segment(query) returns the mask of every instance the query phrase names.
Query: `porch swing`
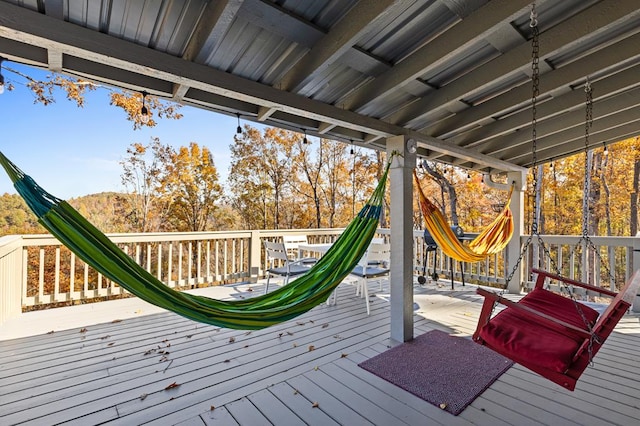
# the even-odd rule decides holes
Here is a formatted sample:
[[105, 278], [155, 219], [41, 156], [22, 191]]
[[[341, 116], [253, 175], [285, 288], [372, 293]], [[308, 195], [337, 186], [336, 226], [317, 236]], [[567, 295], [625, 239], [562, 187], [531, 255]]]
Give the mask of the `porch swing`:
[[[558, 268], [539, 234], [537, 219], [537, 198], [534, 198], [533, 215], [531, 234], [522, 249], [521, 254], [506, 282], [505, 289], [518, 268], [534, 236], [557, 273], [536, 269], [531, 271], [536, 277], [534, 289], [517, 302], [507, 300], [499, 293], [479, 288], [476, 292], [485, 297], [477, 327], [473, 335], [473, 340], [497, 352], [549, 380], [573, 392], [579, 378], [620, 320], [631, 306], [640, 286], [640, 270], [636, 271], [618, 293], [561, 276]], [[533, 118], [532, 125], [533, 184], [535, 189], [538, 183], [536, 149], [536, 105], [539, 79], [538, 58], [538, 32], [534, 5], [531, 12], [532, 44], [533, 48], [532, 79], [533, 86], [532, 103]], [[589, 295], [597, 294], [612, 297], [611, 301], [602, 314], [590, 307], [576, 300], [574, 291], [577, 287]], [[588, 164], [586, 160], [589, 146], [589, 128], [591, 124], [591, 89], [588, 79], [584, 89], [587, 94], [587, 117], [585, 127], [585, 202], [588, 195]], [[583, 234], [574, 249], [580, 245], [593, 250], [599, 255], [597, 249], [588, 236], [588, 212], [583, 208]], [[558, 282], [569, 297], [554, 292], [544, 287], [548, 280]], [[505, 305], [504, 309], [493, 316], [493, 312], [498, 304]]]

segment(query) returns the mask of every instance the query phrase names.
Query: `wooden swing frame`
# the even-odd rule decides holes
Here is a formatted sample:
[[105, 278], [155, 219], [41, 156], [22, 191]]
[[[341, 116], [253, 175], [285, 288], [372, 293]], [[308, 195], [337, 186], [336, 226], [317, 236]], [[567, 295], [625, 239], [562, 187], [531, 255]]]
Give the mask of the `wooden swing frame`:
[[[534, 290], [518, 302], [509, 301], [496, 292], [478, 288], [477, 293], [485, 297], [477, 328], [473, 335], [473, 340], [484, 345], [521, 365], [573, 392], [579, 378], [620, 320], [629, 309], [640, 288], [640, 269], [635, 272], [618, 293], [603, 288], [597, 287], [541, 270], [531, 269], [537, 276]], [[579, 310], [589, 308], [560, 294], [544, 289], [544, 285], [547, 279], [556, 280], [568, 286], [580, 287], [589, 292], [593, 292], [614, 298], [591, 327], [584, 321], [584, 314]], [[552, 333], [558, 338], [577, 342], [575, 353], [560, 353], [562, 348], [544, 348], [550, 351], [551, 356], [570, 360], [561, 371], [550, 368], [536, 356], [535, 340], [543, 340], [545, 336]], [[528, 306], [527, 298], [542, 294], [546, 300], [557, 304], [555, 309], [543, 312]], [[528, 322], [527, 328], [516, 330], [512, 322], [514, 318]], [[491, 318], [496, 303], [507, 307]], [[523, 339], [514, 338], [518, 332]], [[570, 311], [573, 305], [575, 312]], [[510, 330], [516, 333], [509, 335]], [[566, 321], [571, 317], [574, 321]], [[493, 322], [493, 327], [487, 326]]]

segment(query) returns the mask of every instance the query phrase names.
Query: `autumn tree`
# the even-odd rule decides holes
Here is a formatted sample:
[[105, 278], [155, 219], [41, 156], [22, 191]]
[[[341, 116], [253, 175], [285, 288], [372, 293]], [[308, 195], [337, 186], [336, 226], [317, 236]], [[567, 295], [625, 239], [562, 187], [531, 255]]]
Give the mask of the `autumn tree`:
[[123, 168], [121, 180], [126, 192], [124, 196], [125, 206], [124, 217], [134, 232], [146, 232], [162, 230], [167, 207], [162, 189], [162, 182], [166, 175], [167, 168], [171, 159], [172, 150], [169, 146], [162, 144], [158, 138], [152, 138], [149, 144], [133, 143], [127, 150], [127, 157], [120, 163]]
[[230, 147], [232, 156], [230, 183], [232, 193], [234, 197], [234, 206], [239, 209], [245, 223], [252, 229], [258, 224], [264, 229], [271, 228], [278, 229], [281, 225], [281, 207], [290, 181], [292, 166], [292, 152], [294, 140], [284, 129], [267, 128], [262, 132], [250, 126], [245, 126], [243, 133], [235, 137], [234, 144]]
[[218, 204], [222, 195], [222, 189], [219, 183], [219, 176], [211, 153], [208, 148], [199, 146], [196, 142], [191, 142], [189, 147], [181, 147], [169, 154], [166, 173], [161, 176], [161, 182], [163, 199], [168, 207], [167, 219], [173, 224], [173, 229], [180, 231], [201, 231], [210, 230], [209, 226], [218, 208]]
[[322, 222], [321, 195], [321, 188], [323, 185], [323, 181], [321, 177], [323, 167], [325, 160], [325, 150], [326, 144], [321, 140], [317, 143], [311, 144], [303, 142], [308, 139], [303, 139], [294, 142], [293, 172], [297, 175], [296, 178], [300, 181], [300, 185], [292, 185], [292, 191], [301, 198], [302, 204], [308, 206], [315, 214], [312, 216], [314, 220], [309, 222], [308, 227], [314, 226], [320, 229]]

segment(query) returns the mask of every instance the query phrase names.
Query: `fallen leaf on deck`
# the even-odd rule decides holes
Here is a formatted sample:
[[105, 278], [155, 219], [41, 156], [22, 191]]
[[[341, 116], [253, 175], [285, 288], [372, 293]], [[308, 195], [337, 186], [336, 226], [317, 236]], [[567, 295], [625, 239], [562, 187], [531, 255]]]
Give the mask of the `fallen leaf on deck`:
[[341, 358], [344, 358], [348, 356], [348, 354], [344, 353], [342, 353], [341, 356]]
[[288, 334], [286, 335], [292, 336], [295, 334], [289, 331], [285, 332]]
[[113, 346], [114, 344], [114, 342], [110, 342], [110, 344], [109, 342], [107, 346]]
[[53, 334], [54, 332], [54, 330], [52, 330], [47, 333], [48, 334]]
[[252, 334], [251, 333], [251, 331], [247, 331], [246, 333], [245, 331], [245, 336]]
[[139, 398], [141, 401], [145, 400], [148, 395], [145, 393], [146, 394], [142, 394]]
[[110, 335], [107, 335], [102, 337], [99, 339], [104, 340], [110, 338]]
[[296, 322], [297, 325], [302, 326], [306, 324], [303, 322]]
[[313, 402], [312, 405], [313, 408], [317, 408], [319, 407], [319, 403], [317, 402]]
[[229, 343], [234, 343], [235, 341], [235, 336], [234, 338], [233, 336], [229, 338]]
[[314, 368], [314, 371], [318, 371], [319, 369], [318, 365], [317, 367], [316, 365]]
[[294, 395], [297, 395], [299, 393], [297, 389], [294, 389]]
[[326, 323], [324, 324], [320, 327], [325, 328], [329, 327], [329, 323]]
[[210, 411], [211, 411], [215, 410], [215, 406], [213, 405], [210, 406]]
[[309, 351], [313, 351], [315, 349], [314, 345], [309, 345], [308, 349]]
[[254, 289], [250, 287], [248, 288], [247, 289], [248, 292], [252, 292], [253, 290]]
[[123, 321], [120, 319], [116, 319], [111, 322], [113, 323], [118, 323]]
[[82, 328], [81, 330], [80, 328], [80, 333], [85, 333], [87, 332], [87, 328]]
[[225, 363], [229, 363], [230, 361], [230, 359], [226, 359], [222, 362]]
[[181, 385], [176, 382], [173, 382], [173, 383], [167, 386], [164, 390], [168, 390], [179, 387]]
[[294, 342], [293, 345], [293, 347], [297, 347], [297, 343]]
[[446, 410], [447, 405], [446, 403], [443, 403], [439, 404], [439, 407], [444, 410], [445, 408]]

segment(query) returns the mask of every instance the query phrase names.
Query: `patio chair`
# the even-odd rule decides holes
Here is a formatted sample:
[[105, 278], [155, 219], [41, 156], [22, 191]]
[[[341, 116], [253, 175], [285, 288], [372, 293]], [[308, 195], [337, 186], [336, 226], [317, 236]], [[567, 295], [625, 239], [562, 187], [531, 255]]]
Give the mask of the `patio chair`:
[[265, 294], [267, 293], [270, 282], [271, 275], [284, 276], [284, 281], [283, 285], [287, 285], [290, 277], [294, 277], [304, 274], [309, 271], [310, 267], [304, 264], [301, 260], [297, 261], [290, 260], [285, 247], [284, 243], [264, 241], [265, 252], [269, 267], [267, 270], [267, 281], [265, 287]]
[[282, 238], [285, 249], [290, 260], [298, 261], [306, 265], [311, 265], [317, 262], [318, 259], [314, 257], [309, 257], [301, 258], [299, 255], [299, 245], [304, 244], [304, 245], [308, 244], [308, 240], [306, 235], [284, 235]]
[[[351, 271], [350, 275], [356, 277], [356, 294], [364, 298], [367, 310], [367, 315], [370, 315], [370, 307], [368, 293], [368, 281], [373, 278], [378, 278], [380, 285], [380, 290], [382, 290], [382, 277], [389, 276], [390, 250], [390, 245], [387, 243], [371, 243], [368, 248], [366, 253], [362, 257], [355, 268]], [[337, 294], [334, 290], [332, 304], [336, 304]]]

